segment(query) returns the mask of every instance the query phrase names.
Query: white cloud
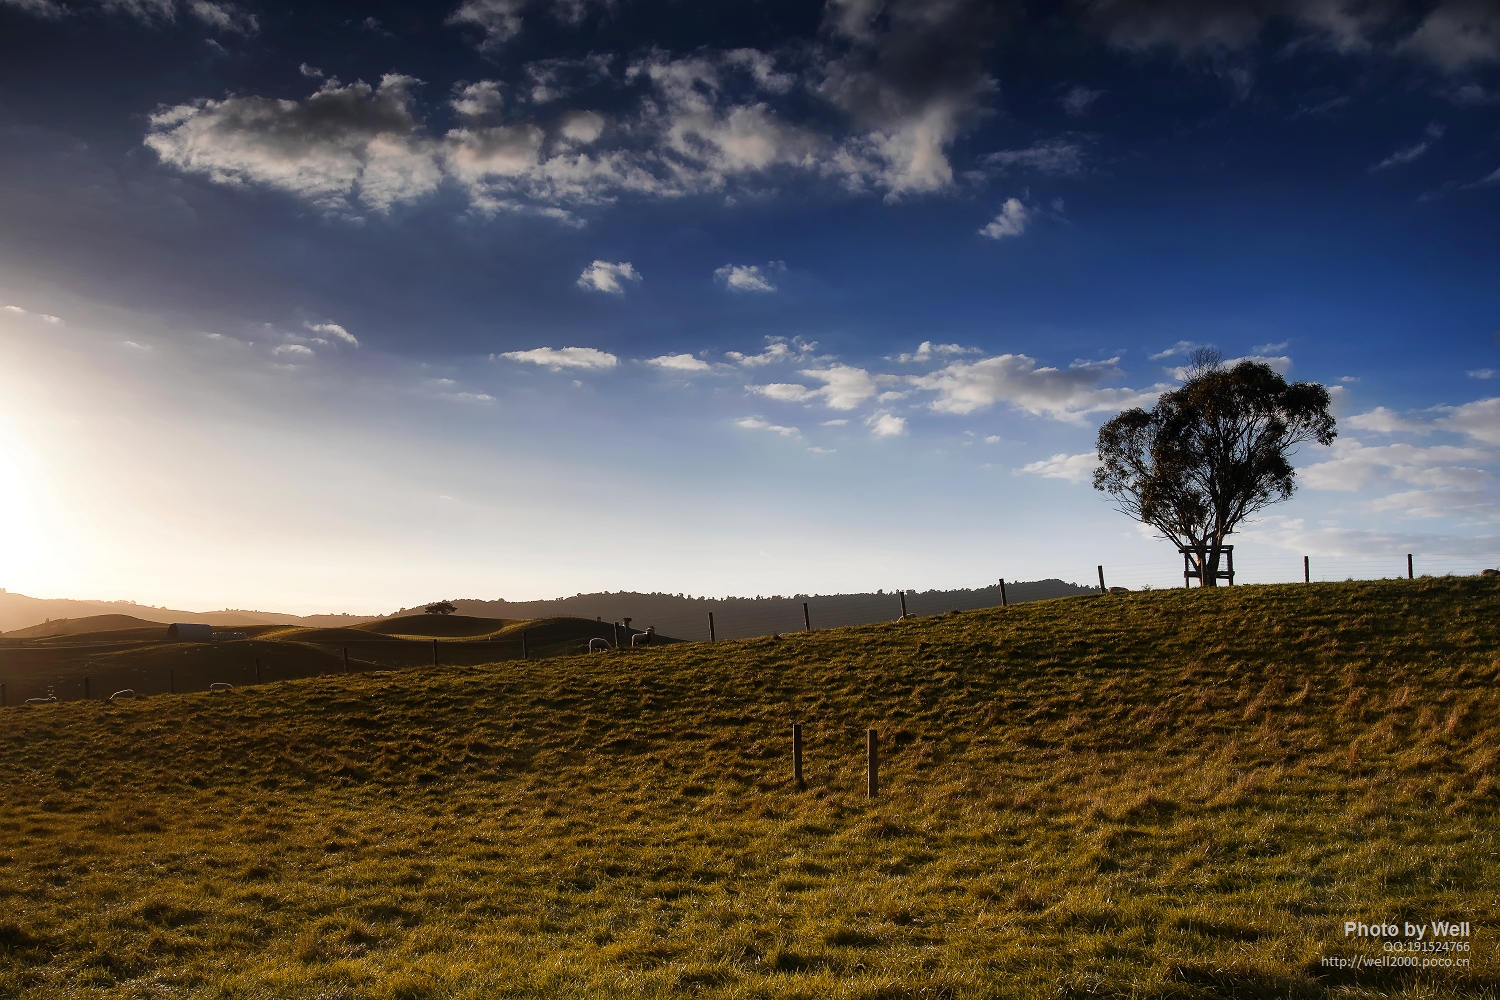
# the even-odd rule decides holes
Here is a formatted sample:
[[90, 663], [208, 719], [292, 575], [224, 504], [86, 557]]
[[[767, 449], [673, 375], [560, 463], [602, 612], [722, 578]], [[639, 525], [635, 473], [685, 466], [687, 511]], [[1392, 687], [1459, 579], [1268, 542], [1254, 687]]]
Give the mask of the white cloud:
[[530, 0], [466, 0], [448, 17], [447, 24], [478, 27], [484, 35], [480, 48], [494, 48], [518, 34], [522, 27], [522, 12]]
[[817, 343], [804, 341], [800, 338], [789, 339], [771, 336], [766, 338], [769, 342], [764, 351], [757, 355], [747, 355], [734, 351], [726, 352], [726, 357], [743, 366], [750, 367], [757, 367], [788, 360], [807, 360], [817, 347]]
[[1159, 360], [1170, 357], [1185, 355], [1203, 346], [1195, 342], [1183, 340], [1160, 352], [1149, 355], [1149, 360]]
[[307, 323], [306, 328], [314, 332], [327, 334], [338, 338], [355, 347], [359, 347], [359, 341], [342, 326], [334, 323], [315, 324]]
[[507, 352], [490, 356], [535, 364], [557, 370], [564, 368], [578, 368], [594, 370], [603, 370], [615, 367], [618, 363], [618, 356], [592, 348], [568, 347], [557, 349], [543, 347], [524, 351]]
[[48, 314], [32, 312], [20, 307], [12, 305], [0, 306], [0, 310], [20, 316], [39, 320], [50, 325], [59, 325], [63, 322], [59, 317]]
[[1407, 433], [1425, 436], [1438, 429], [1460, 434], [1485, 444], [1500, 445], [1500, 397], [1491, 397], [1456, 406], [1439, 406], [1413, 414], [1400, 415], [1383, 407], [1347, 418], [1344, 422], [1348, 427], [1385, 434]]
[[1070, 482], [1081, 483], [1089, 480], [1093, 472], [1100, 464], [1097, 453], [1090, 452], [1074, 455], [1059, 453], [1049, 458], [1028, 464], [1017, 470], [1017, 474], [1030, 474], [1048, 478], [1062, 479]]
[[151, 345], [141, 343], [131, 340], [120, 341], [121, 346], [124, 346], [133, 350], [148, 351], [153, 349]]
[[743, 418], [736, 421], [737, 426], [748, 429], [766, 430], [787, 437], [800, 437], [800, 431], [795, 427], [776, 425], [758, 418]]
[[380, 212], [436, 190], [442, 177], [434, 146], [419, 135], [412, 92], [418, 81], [405, 75], [387, 74], [376, 89], [360, 81], [346, 86], [332, 79], [304, 102], [234, 95], [219, 101], [201, 100], [159, 111], [150, 118], [151, 130], [144, 141], [167, 164], [229, 186], [255, 183], [296, 195], [330, 211], [350, 211], [354, 200]]
[[1083, 115], [1104, 92], [1100, 90], [1094, 90], [1082, 85], [1075, 85], [1058, 101], [1070, 116], [1079, 117]]
[[1252, 352], [1256, 355], [1271, 355], [1277, 352], [1284, 351], [1289, 345], [1289, 341], [1284, 341], [1279, 343], [1270, 343], [1255, 346], [1251, 348]]
[[1076, 136], [1065, 136], [1040, 141], [1024, 149], [1000, 151], [986, 155], [981, 159], [984, 164], [1004, 169], [1011, 168], [1029, 169], [1044, 174], [1072, 176], [1082, 173], [1083, 140]]
[[[1249, 355], [1225, 360], [1221, 366], [1227, 369], [1246, 361], [1264, 364], [1279, 374], [1285, 376], [1290, 370], [1292, 366], [1292, 359], [1287, 356], [1270, 357], [1261, 355]], [[1188, 366], [1180, 366], [1172, 369], [1173, 377], [1180, 381], [1185, 381], [1189, 378], [1191, 373]], [[1341, 389], [1341, 387], [1333, 387], [1332, 392]]]
[[768, 272], [785, 271], [785, 264], [778, 261], [769, 263], [764, 270], [758, 265], [737, 265], [727, 264], [715, 270], [714, 275], [729, 289], [735, 291], [762, 292], [773, 292], [777, 289]]
[[902, 363], [910, 363], [915, 362], [924, 363], [930, 360], [936, 355], [953, 356], [976, 353], [982, 353], [979, 348], [965, 348], [957, 344], [934, 344], [929, 341], [923, 341], [914, 353], [904, 353], [894, 359]]
[[1399, 48], [1419, 55], [1449, 73], [1460, 73], [1484, 64], [1500, 61], [1500, 10], [1486, 0], [1445, 0], [1430, 11], [1412, 35], [1400, 44]]
[[1500, 397], [1492, 397], [1456, 406], [1443, 406], [1434, 408], [1433, 412], [1442, 414], [1435, 422], [1441, 429], [1463, 434], [1476, 441], [1492, 445], [1500, 445]]
[[1374, 173], [1413, 162], [1425, 154], [1432, 144], [1428, 141], [1423, 141], [1397, 151], [1389, 156], [1368, 168], [1368, 172]]
[[[466, 85], [451, 101], [464, 123], [440, 136], [432, 135], [411, 94], [418, 81], [399, 74], [386, 75], [378, 88], [329, 80], [305, 100], [287, 100], [244, 94], [177, 105], [154, 115], [145, 142], [169, 165], [220, 184], [255, 184], [287, 192], [337, 215], [413, 202], [449, 183], [463, 192], [475, 213], [534, 212], [577, 225], [576, 207], [605, 205], [625, 194], [664, 197], [723, 192], [764, 195], [791, 174], [828, 180], [855, 192], [879, 191], [891, 198], [952, 187], [947, 149], [982, 113], [981, 103], [995, 87], [983, 63], [993, 12], [984, 0], [889, 0], [876, 24], [873, 11], [835, 3], [821, 63], [787, 71], [775, 55], [753, 49], [702, 50], [678, 59], [653, 48], [612, 79], [608, 55], [527, 63], [531, 101], [553, 104], [584, 88], [623, 83], [637, 92], [632, 102], [605, 114], [581, 106], [539, 116], [519, 106], [507, 123], [500, 115], [511, 103], [492, 80]], [[513, 38], [540, 0], [465, 0], [449, 22], [478, 28], [489, 47]], [[547, 5], [563, 21], [581, 17], [582, 0]]]
[[1007, 237], [1023, 235], [1030, 221], [1031, 215], [1027, 208], [1015, 197], [1006, 199], [998, 216], [978, 232], [982, 235], [997, 240]]
[[865, 420], [866, 425], [871, 427], [872, 437], [879, 438], [904, 435], [907, 429], [907, 423], [906, 418], [894, 415], [886, 411], [878, 411]]
[[1164, 387], [1158, 386], [1148, 390], [1098, 388], [1103, 379], [1122, 374], [1111, 362], [1065, 369], [1037, 368], [1035, 359], [1020, 354], [1006, 354], [971, 363], [955, 363], [927, 375], [910, 377], [906, 380], [917, 387], [938, 393], [939, 398], [930, 405], [933, 410], [963, 415], [988, 408], [1002, 401], [1029, 413], [1073, 423], [1079, 423], [1083, 414], [1151, 404]]
[[824, 369], [801, 370], [797, 374], [824, 382], [821, 389], [811, 389], [802, 384], [778, 383], [756, 386], [746, 386], [747, 390], [781, 401], [804, 402], [820, 399], [831, 408], [843, 410], [854, 409], [863, 402], [876, 396], [879, 391], [874, 380], [865, 369], [844, 365], [835, 365]]
[[984, 442], [987, 444], [999, 444], [1003, 439], [998, 435], [992, 435], [984, 437]]
[[1369, 509], [1379, 512], [1400, 512], [1410, 517], [1427, 518], [1458, 516], [1483, 521], [1500, 522], [1500, 494], [1490, 491], [1446, 489], [1442, 490], [1418, 490], [1399, 493], [1380, 498], [1368, 504]]
[[624, 289], [622, 281], [642, 281], [641, 276], [629, 262], [611, 263], [601, 260], [596, 260], [585, 269], [577, 280], [578, 286], [585, 289], [614, 294], [623, 294]]
[[458, 402], [477, 403], [494, 402], [494, 397], [488, 394], [464, 392], [446, 394], [448, 398]]
[[286, 355], [302, 357], [303, 356], [314, 356], [315, 352], [310, 348], [304, 345], [298, 344], [284, 344], [273, 348], [272, 354], [276, 356]]
[[1488, 368], [1481, 368], [1483, 369], [1472, 370], [1465, 372], [1469, 377], [1482, 380], [1487, 380], [1493, 378], [1496, 370]]
[[843, 426], [849, 423], [848, 419], [840, 418], [821, 422], [821, 426]]
[[1440, 488], [1472, 488], [1492, 477], [1483, 469], [1457, 463], [1483, 463], [1493, 458], [1490, 453], [1476, 448], [1445, 446], [1420, 447], [1404, 444], [1367, 447], [1357, 440], [1345, 437], [1335, 441], [1332, 448], [1334, 458], [1299, 470], [1299, 477], [1312, 489], [1339, 491], [1357, 491], [1379, 483], [1401, 482], [1417, 486]]
[[665, 355], [654, 358], [648, 359], [648, 363], [664, 369], [679, 371], [705, 371], [710, 370], [712, 366], [690, 354], [681, 354]]
[[449, 103], [456, 113], [468, 120], [477, 122], [499, 112], [505, 103], [499, 82], [488, 80], [482, 80], [463, 85]]
[[300, 74], [305, 77], [315, 79], [323, 79], [326, 75], [322, 70], [303, 61], [299, 67]]
[[1385, 434], [1405, 433], [1430, 434], [1433, 428], [1430, 422], [1420, 422], [1407, 419], [1382, 406], [1372, 411], [1347, 417], [1343, 422], [1346, 427], [1358, 430], [1367, 430]]

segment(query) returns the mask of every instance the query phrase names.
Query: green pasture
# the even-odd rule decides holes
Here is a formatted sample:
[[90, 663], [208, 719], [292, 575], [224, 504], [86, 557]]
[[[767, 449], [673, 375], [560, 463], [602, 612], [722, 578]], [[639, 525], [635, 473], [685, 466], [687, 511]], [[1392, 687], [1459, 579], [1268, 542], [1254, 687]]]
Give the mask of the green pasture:
[[[715, 998], [1496, 997], [1500, 973], [1500, 842], [1496, 836], [1500, 591], [1492, 580], [1443, 579], [1110, 594], [774, 638], [320, 677], [110, 704], [78, 701], [0, 711], [0, 997], [444, 998], [701, 996]], [[1323, 959], [1382, 955], [1380, 943], [1345, 939], [1343, 921], [1469, 921], [1467, 968], [1338, 970]], [[881, 733], [882, 795], [865, 798], [865, 729]], [[790, 782], [790, 725], [805, 727], [805, 788]]]

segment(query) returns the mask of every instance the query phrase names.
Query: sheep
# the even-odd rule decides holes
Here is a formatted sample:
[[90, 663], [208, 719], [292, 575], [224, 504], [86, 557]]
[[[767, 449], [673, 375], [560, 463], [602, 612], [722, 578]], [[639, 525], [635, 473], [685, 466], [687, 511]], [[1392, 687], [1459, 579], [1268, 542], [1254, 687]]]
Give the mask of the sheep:
[[609, 651], [613, 648], [608, 641], [602, 638], [595, 637], [589, 640], [588, 649], [589, 653]]
[[632, 647], [650, 645], [653, 640], [655, 632], [654, 626], [650, 626], [645, 632], [636, 634], [631, 637], [631, 643]]
[[126, 688], [115, 692], [107, 699], [112, 702], [117, 699], [134, 699], [136, 696], [135, 690]]
[[899, 616], [897, 620], [899, 622], [914, 619], [917, 617], [915, 614], [904, 614]]
[[209, 692], [232, 692], [234, 687], [231, 683], [223, 682], [215, 682], [210, 685]]
[[55, 696], [29, 698], [25, 702], [26, 705], [40, 705], [54, 703], [60, 700]]

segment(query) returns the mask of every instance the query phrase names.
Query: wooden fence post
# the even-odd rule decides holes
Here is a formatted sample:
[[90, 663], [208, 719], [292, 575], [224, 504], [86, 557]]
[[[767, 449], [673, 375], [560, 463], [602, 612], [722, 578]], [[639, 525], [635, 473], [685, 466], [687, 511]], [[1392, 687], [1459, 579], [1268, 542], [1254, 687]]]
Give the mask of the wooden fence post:
[[897, 591], [900, 599], [901, 617], [903, 618], [907, 617], [907, 610], [904, 591]]
[[614, 646], [617, 652], [621, 647], [621, 626], [619, 621], [615, 621], [613, 624], [614, 634]]
[[175, 694], [175, 670], [169, 670], [169, 689], [170, 693]]
[[1413, 554], [1409, 553], [1407, 555], [1408, 580], [1414, 579], [1413, 566]]
[[804, 621], [805, 631], [811, 631], [809, 610], [807, 602], [803, 602], [802, 607], [804, 615]]
[[258, 656], [255, 660], [255, 679], [257, 684], [260, 684], [262, 679], [261, 662]]
[[802, 772], [802, 759], [803, 741], [801, 724], [793, 724], [793, 781], [796, 786], [802, 787], [804, 783]]
[[716, 638], [714, 616], [712, 612], [708, 612], [708, 620], [710, 635], [710, 643], [715, 642]]
[[527, 640], [527, 634], [526, 630], [522, 630], [520, 636], [521, 640], [522, 654], [523, 661], [529, 659], [529, 652]]
[[1310, 583], [1310, 557], [1304, 555], [1304, 583]]
[[1002, 600], [1002, 607], [1007, 607], [1007, 598], [1004, 578], [999, 578], [1000, 593]]
[[1107, 593], [1107, 589], [1105, 583], [1105, 579], [1102, 565], [1098, 565], [1098, 570], [1099, 586], [1101, 594]]
[[91, 699], [90, 686], [90, 677], [84, 677], [84, 696], [85, 700]]
[[435, 637], [432, 641], [433, 644], [432, 649], [432, 664], [434, 667], [438, 666], [438, 641]]
[[867, 729], [867, 797], [873, 799], [878, 795], [879, 788], [878, 767], [878, 732], [874, 729]]
[[343, 647], [342, 651], [343, 657], [343, 671], [346, 675], [349, 671], [349, 655], [347, 647]]
[[4, 683], [0, 683], [0, 707], [6, 707], [8, 703], [6, 693], [6, 686]]

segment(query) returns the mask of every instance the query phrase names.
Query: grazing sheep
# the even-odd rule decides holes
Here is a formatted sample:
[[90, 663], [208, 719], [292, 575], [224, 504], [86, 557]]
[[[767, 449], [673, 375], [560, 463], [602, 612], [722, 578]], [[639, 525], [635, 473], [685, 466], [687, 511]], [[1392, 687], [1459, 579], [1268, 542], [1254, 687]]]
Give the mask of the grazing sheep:
[[655, 631], [654, 626], [650, 626], [645, 632], [636, 634], [631, 637], [631, 643], [632, 647], [639, 646], [646, 646], [650, 645], [654, 638]]
[[904, 614], [899, 616], [897, 620], [898, 622], [913, 619], [915, 619], [917, 616], [913, 614]]
[[210, 685], [209, 692], [230, 692], [235, 688], [231, 683], [223, 682], [215, 682]]
[[118, 699], [133, 699], [137, 696], [133, 689], [123, 689], [113, 693], [108, 700], [111, 701]]
[[613, 648], [608, 641], [602, 638], [595, 637], [589, 640], [588, 649], [589, 653], [609, 651]]
[[38, 705], [54, 703], [60, 700], [55, 696], [49, 696], [47, 697], [38, 697], [30, 698], [25, 701], [25, 705]]

